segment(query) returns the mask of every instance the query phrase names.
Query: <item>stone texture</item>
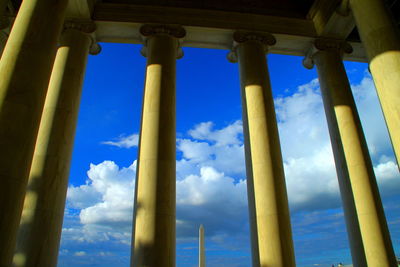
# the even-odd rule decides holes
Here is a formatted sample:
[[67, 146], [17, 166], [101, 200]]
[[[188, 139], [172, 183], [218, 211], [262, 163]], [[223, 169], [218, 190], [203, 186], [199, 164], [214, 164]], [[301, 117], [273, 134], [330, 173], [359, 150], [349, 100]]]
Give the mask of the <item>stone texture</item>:
[[295, 262], [287, 195], [275, 111], [265, 55], [266, 46], [256, 38], [248, 38], [239, 43], [236, 48], [240, 71], [243, 114], [247, 179], [252, 243], [253, 267], [295, 267]]
[[341, 57], [341, 52], [335, 48], [327, 48], [316, 53], [313, 58], [317, 66], [326, 115], [328, 123], [331, 140], [344, 208], [354, 267], [360, 267], [366, 266], [373, 267], [393, 267], [397, 265], [385, 217], [373, 168], [357, 110]]
[[29, 178], [17, 241], [17, 247], [14, 257], [14, 266], [22, 267], [45, 266], [56, 267], [64, 212], [66, 195], [68, 184], [69, 169], [73, 146], [73, 142], [79, 107], [79, 103], [89, 47], [92, 43], [92, 38], [86, 33], [73, 29], [68, 29], [63, 33], [60, 46], [57, 53], [50, 81], [41, 121]]
[[362, 41], [369, 59], [370, 65], [369, 67], [374, 80], [393, 146], [397, 159], [398, 166], [400, 162], [400, 35], [399, 30], [390, 15], [383, 1], [379, 0], [350, 0], [350, 4], [357, 26]]
[[131, 266], [138, 267], [175, 267], [175, 256], [176, 170], [175, 163], [176, 159], [175, 106], [175, 77], [179, 43], [178, 39], [168, 32], [163, 25], [155, 35], [145, 36], [147, 64], [139, 148], [138, 165], [135, 194], [134, 227], [133, 225]]
[[39, 1], [23, 1], [16, 19], [0, 62], [0, 150], [2, 154], [0, 162], [0, 179], [2, 183], [0, 187], [0, 266], [3, 267], [11, 265], [22, 208], [28, 176], [40, 120], [59, 35], [62, 29], [67, 0], [41, 0]]

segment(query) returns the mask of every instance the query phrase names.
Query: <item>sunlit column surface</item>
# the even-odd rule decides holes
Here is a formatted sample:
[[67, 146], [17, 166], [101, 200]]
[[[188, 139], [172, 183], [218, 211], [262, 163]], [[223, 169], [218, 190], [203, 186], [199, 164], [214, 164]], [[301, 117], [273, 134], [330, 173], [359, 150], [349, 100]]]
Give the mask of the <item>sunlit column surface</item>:
[[185, 30], [179, 27], [157, 26], [144, 25], [140, 30], [146, 42], [143, 52], [147, 58], [147, 65], [139, 148], [138, 165], [135, 194], [135, 204], [132, 248], [131, 267], [175, 267], [175, 238], [176, 168], [175, 163], [176, 159], [175, 106], [175, 79], [176, 59], [179, 55], [179, 39], [185, 36]]
[[41, 266], [56, 267], [58, 254], [68, 181], [69, 169], [82, 86], [88, 53], [91, 46], [94, 53], [99, 52], [98, 47], [89, 34], [94, 31], [95, 27], [94, 23], [78, 23], [68, 22], [62, 35], [52, 72], [41, 121], [29, 178], [17, 241], [17, 247], [14, 257], [14, 266], [22, 267]]
[[350, 0], [350, 6], [352, 10], [362, 42], [370, 62], [370, 70], [373, 77], [382, 108], [397, 159], [398, 165], [400, 161], [400, 35], [398, 27], [385, 5], [385, 1], [379, 0]]
[[315, 41], [314, 53], [310, 55], [317, 67], [322, 95], [326, 114], [339, 182], [346, 219], [347, 228], [354, 267], [396, 267], [397, 265], [383, 209], [373, 168], [359, 117], [350, 86], [342, 61], [342, 52], [351, 52], [351, 47], [344, 42], [320, 39]]
[[252, 243], [253, 267], [294, 267], [295, 263], [288, 203], [282, 159], [275, 112], [266, 59], [267, 46], [275, 43], [274, 37], [270, 35], [262, 35], [237, 32], [234, 36], [235, 45], [234, 50], [230, 55], [231, 61], [238, 60], [240, 71], [245, 146], [246, 166]]
[[23, 1], [18, 14], [0, 62], [0, 149], [1, 153], [0, 172], [0, 266], [8, 267], [11, 265], [22, 208], [26, 186], [41, 114], [44, 102], [59, 35], [62, 29], [62, 25], [68, 0], [38, 0], [36, 1]]

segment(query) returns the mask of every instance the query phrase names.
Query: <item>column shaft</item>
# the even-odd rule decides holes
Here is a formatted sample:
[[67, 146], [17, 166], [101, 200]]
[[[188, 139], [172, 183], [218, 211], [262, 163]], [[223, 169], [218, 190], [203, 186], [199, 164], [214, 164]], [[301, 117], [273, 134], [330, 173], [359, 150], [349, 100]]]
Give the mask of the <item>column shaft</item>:
[[329, 129], [343, 203], [354, 266], [359, 267], [367, 266], [372, 267], [393, 267], [397, 265], [381, 201], [373, 168], [359, 117], [339, 51], [333, 50], [318, 51], [314, 56], [314, 60], [317, 66], [321, 88]]
[[390, 15], [383, 0], [350, 0], [350, 4], [357, 26], [360, 36], [367, 53], [370, 63], [370, 70], [373, 77], [382, 108], [397, 159], [398, 165], [400, 161], [400, 35], [397, 27]]
[[77, 30], [67, 30], [63, 33], [60, 47], [57, 52], [56, 58], [53, 68], [41, 121], [29, 178], [17, 241], [17, 248], [14, 257], [14, 266], [39, 266], [56, 266], [63, 218], [68, 181], [69, 169], [76, 123], [78, 114], [81, 91], [89, 47], [92, 41], [89, 35]]
[[147, 40], [147, 65], [139, 149], [138, 167], [136, 183], [135, 208], [135, 217], [133, 241], [134, 246], [131, 261], [131, 266], [138, 267], [175, 267], [175, 223], [176, 183], [175, 179], [176, 171], [175, 163], [176, 159], [175, 108], [175, 73], [178, 43], [177, 39], [165, 34], [154, 35]]
[[0, 179], [1, 183], [0, 190], [0, 266], [10, 266], [15, 246], [15, 242], [20, 219], [27, 181], [40, 119], [56, 49], [57, 40], [62, 28], [62, 24], [68, 0], [38, 0], [36, 1], [23, 1], [18, 14], [0, 62], [0, 150], [2, 154], [0, 162]]
[[266, 62], [264, 45], [257, 41], [246, 41], [238, 45], [237, 49], [240, 71], [243, 112], [246, 163], [248, 186], [250, 217], [251, 230], [252, 234], [253, 267], [294, 267], [295, 263], [287, 196], [282, 159], [273, 99]]

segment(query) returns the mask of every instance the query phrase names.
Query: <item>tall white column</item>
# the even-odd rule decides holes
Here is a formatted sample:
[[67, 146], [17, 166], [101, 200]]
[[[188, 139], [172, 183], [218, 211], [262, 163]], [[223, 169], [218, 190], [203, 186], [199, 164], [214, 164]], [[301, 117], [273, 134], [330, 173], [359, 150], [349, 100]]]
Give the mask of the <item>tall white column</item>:
[[232, 61], [238, 60], [240, 72], [242, 105], [243, 109], [243, 122], [245, 142], [245, 152], [248, 192], [252, 245], [253, 267], [295, 267], [295, 262], [287, 195], [282, 158], [276, 118], [272, 93], [268, 72], [266, 57], [267, 47], [276, 43], [273, 35], [236, 32], [234, 36], [235, 45], [230, 57]]
[[374, 80], [378, 95], [394, 149], [397, 159], [398, 166], [400, 166], [400, 33], [399, 29], [386, 6], [385, 0], [349, 0], [350, 7], [354, 16], [359, 34], [366, 51], [370, 64], [369, 68]]
[[58, 39], [61, 32], [68, 0], [27, 0], [22, 2], [0, 62], [0, 149], [1, 153], [0, 166], [0, 267], [10, 267], [13, 257], [17, 232], [20, 220], [27, 182], [41, 115], [45, 99], [48, 84], [55, 55]]
[[100, 52], [93, 49], [98, 47], [90, 35], [95, 29], [95, 23], [81, 23], [67, 22], [60, 42], [52, 72], [41, 121], [29, 178], [17, 241], [17, 245], [13, 263], [15, 267], [56, 267], [58, 255], [68, 182], [69, 169], [78, 114], [81, 92], [88, 54], [91, 47], [93, 52]]
[[140, 30], [146, 40], [144, 54], [147, 58], [146, 79], [145, 85], [139, 148], [138, 165], [136, 181], [134, 219], [132, 242], [133, 246], [131, 260], [131, 267], [175, 267], [175, 261], [176, 179], [176, 162], [175, 95], [175, 84], [176, 60], [179, 55], [179, 38], [184, 38], [185, 30], [180, 27], [172, 27], [160, 25], [153, 26], [145, 25]]
[[345, 215], [354, 267], [393, 267], [397, 265], [384, 213], [374, 172], [361, 124], [348, 79], [342, 61], [342, 52], [351, 52], [351, 47], [344, 42], [335, 40], [317, 39], [314, 50], [310, 57], [317, 67], [321, 89], [332, 145]]

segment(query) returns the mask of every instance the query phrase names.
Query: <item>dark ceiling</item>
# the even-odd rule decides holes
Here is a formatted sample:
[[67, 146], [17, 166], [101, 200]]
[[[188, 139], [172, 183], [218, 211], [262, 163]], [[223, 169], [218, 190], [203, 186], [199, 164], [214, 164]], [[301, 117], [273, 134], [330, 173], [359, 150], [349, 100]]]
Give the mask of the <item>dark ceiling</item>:
[[153, 5], [171, 7], [176, 7], [191, 8], [204, 9], [228, 11], [268, 15], [287, 16], [301, 18], [305, 18], [314, 0], [239, 0], [102, 0], [103, 3], [113, 3], [145, 5]]
[[[174, 7], [216, 10], [264, 15], [282, 16], [296, 18], [302, 18], [306, 19], [308, 11], [316, 0], [97, 0], [103, 3], [122, 4], [149, 5], [167, 7]], [[393, 14], [393, 18], [400, 29], [400, 0], [384, 0], [386, 4]], [[348, 41], [359, 41], [359, 37], [356, 27], [348, 37]], [[10, 0], [15, 11], [18, 11], [19, 7], [21, 4], [22, 0]], [[321, 0], [325, 2], [330, 0]]]

